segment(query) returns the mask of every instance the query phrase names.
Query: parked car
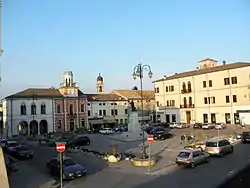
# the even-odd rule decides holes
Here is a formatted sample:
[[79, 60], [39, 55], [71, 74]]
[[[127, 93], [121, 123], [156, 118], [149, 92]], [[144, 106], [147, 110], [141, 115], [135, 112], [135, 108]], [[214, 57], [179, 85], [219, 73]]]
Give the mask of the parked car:
[[[73, 180], [73, 179], [81, 177], [86, 176], [87, 170], [81, 165], [72, 160], [71, 158], [67, 157], [63, 157], [63, 180]], [[60, 177], [60, 163], [57, 157], [56, 157], [47, 161], [46, 164], [47, 169], [51, 175], [55, 176]]]
[[113, 134], [114, 132], [115, 131], [111, 128], [104, 128], [100, 129], [99, 133], [104, 134]]
[[68, 147], [76, 147], [88, 145], [90, 144], [90, 140], [89, 137], [85, 136], [79, 136], [73, 140], [69, 141], [66, 145]]
[[171, 129], [177, 128], [175, 127], [179, 124], [177, 123], [170, 123], [169, 126], [170, 130]]
[[5, 147], [8, 140], [9, 139], [1, 139], [0, 141], [0, 145], [3, 149]]
[[183, 165], [189, 167], [194, 168], [198, 165], [202, 163], [209, 162], [210, 162], [210, 155], [207, 153], [200, 150], [194, 150], [190, 149], [192, 150], [183, 150], [177, 155], [176, 159], [176, 163], [178, 166]]
[[202, 129], [202, 124], [200, 123], [195, 123], [193, 126], [194, 129]]
[[15, 140], [7, 140], [4, 147], [2, 148], [4, 152], [4, 153], [9, 154], [12, 152], [13, 148], [17, 147], [18, 145], [19, 147], [19, 143]]
[[242, 142], [243, 144], [248, 143], [250, 142], [250, 132], [243, 132], [242, 135], [241, 140], [242, 138]]
[[170, 133], [166, 131], [156, 131], [154, 134], [154, 140], [163, 140], [168, 139], [173, 137], [173, 134]]
[[143, 130], [148, 134], [156, 127], [150, 126], [147, 127]]
[[176, 126], [179, 124], [177, 123], [170, 123], [169, 128], [173, 129], [177, 127]]
[[166, 131], [166, 129], [162, 127], [156, 127], [152, 129], [148, 134], [151, 134], [152, 135], [159, 131]]
[[206, 146], [205, 151], [211, 155], [216, 155], [222, 157], [226, 154], [231, 153], [233, 153], [234, 149], [232, 144], [227, 140], [225, 139], [221, 139], [216, 138], [212, 139], [206, 142]]
[[30, 159], [34, 157], [34, 151], [27, 147], [28, 146], [23, 145], [19, 145], [19, 146], [14, 147], [10, 153], [11, 156], [18, 159]]
[[223, 123], [216, 123], [214, 128], [218, 130], [225, 129], [227, 128], [227, 125]]
[[209, 129], [213, 129], [214, 127], [214, 125], [212, 124], [203, 124], [202, 127], [202, 129], [208, 130]]
[[175, 127], [179, 129], [189, 128], [191, 126], [188, 124], [184, 123], [180, 123], [175, 126]]

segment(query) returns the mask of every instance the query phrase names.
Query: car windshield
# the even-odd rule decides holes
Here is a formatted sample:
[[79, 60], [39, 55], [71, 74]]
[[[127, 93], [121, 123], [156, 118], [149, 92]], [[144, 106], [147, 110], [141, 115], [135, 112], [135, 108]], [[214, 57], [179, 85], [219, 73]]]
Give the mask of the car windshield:
[[24, 151], [29, 149], [25, 146], [20, 146], [16, 148], [18, 151]]
[[218, 143], [217, 145], [217, 142], [207, 142], [206, 145], [208, 147], [217, 147]]
[[77, 163], [70, 159], [65, 159], [63, 162], [64, 166], [71, 166], [76, 164]]
[[18, 146], [18, 143], [16, 142], [7, 142], [7, 143], [9, 147], [13, 147]]
[[250, 132], [243, 132], [244, 137], [245, 136], [249, 136], [250, 134]]
[[189, 152], [180, 152], [178, 156], [176, 157], [183, 158], [187, 158], [191, 155], [190, 154]]

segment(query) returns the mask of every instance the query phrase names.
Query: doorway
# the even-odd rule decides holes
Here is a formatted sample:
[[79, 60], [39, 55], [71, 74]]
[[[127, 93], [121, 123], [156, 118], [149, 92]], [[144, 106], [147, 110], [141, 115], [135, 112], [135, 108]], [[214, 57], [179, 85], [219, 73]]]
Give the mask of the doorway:
[[191, 120], [191, 111], [186, 111], [186, 123], [189, 124], [190, 124]]
[[168, 114], [166, 114], [166, 123], [170, 123], [170, 115]]
[[74, 119], [70, 119], [70, 131], [74, 131]]

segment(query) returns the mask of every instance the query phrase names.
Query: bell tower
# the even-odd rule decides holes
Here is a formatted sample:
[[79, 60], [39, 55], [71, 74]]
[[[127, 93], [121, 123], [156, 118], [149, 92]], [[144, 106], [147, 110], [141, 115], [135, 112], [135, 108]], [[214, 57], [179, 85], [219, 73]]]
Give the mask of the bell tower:
[[74, 87], [73, 72], [71, 71], [67, 71], [63, 73], [63, 86], [66, 87]]
[[99, 76], [97, 77], [96, 92], [99, 93], [104, 93], [104, 85], [103, 78], [99, 72]]

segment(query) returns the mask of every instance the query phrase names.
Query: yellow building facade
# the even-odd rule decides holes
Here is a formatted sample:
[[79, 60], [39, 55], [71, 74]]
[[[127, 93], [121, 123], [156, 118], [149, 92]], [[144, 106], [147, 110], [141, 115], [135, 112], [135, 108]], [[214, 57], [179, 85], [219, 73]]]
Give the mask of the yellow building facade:
[[174, 122], [193, 123], [197, 122], [206, 123], [220, 123], [235, 124], [240, 122], [244, 122], [250, 124], [250, 63], [241, 63], [243, 62], [229, 64], [223, 63], [222, 65], [218, 65], [217, 61], [208, 58], [199, 62], [199, 65], [196, 70], [176, 74], [154, 81], [155, 95], [155, 106], [157, 113], [157, 119], [162, 122]]

